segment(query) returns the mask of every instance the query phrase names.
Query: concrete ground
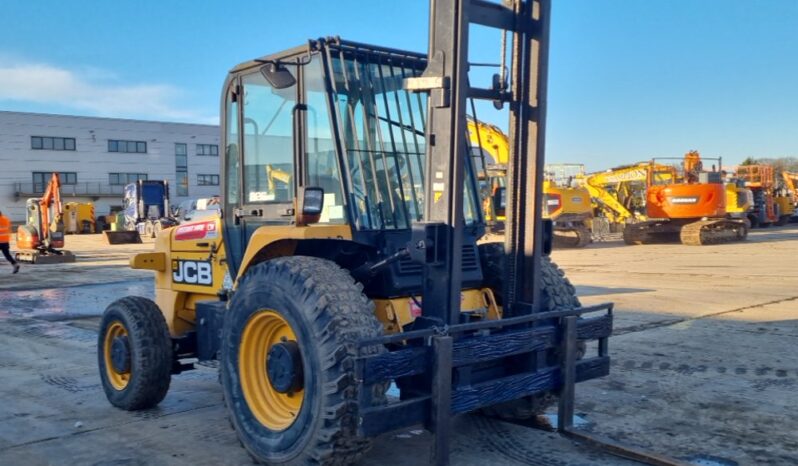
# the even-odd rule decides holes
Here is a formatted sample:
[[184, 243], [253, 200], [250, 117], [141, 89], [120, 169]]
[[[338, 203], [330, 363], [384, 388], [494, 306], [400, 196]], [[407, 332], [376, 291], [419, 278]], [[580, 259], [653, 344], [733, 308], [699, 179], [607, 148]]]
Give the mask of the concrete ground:
[[[615, 336], [610, 341], [613, 364], [610, 376], [577, 386], [577, 410], [589, 430], [633, 446], [700, 464], [730, 465], [798, 464], [798, 410], [794, 402], [798, 393], [798, 356], [794, 350], [798, 337], [798, 226], [753, 231], [747, 243], [700, 247], [674, 245], [626, 246], [621, 242], [598, 243], [581, 250], [560, 250], [552, 255], [576, 285], [583, 303], [616, 302]], [[119, 296], [131, 294], [151, 296], [153, 292], [148, 272], [126, 270], [127, 255], [152, 245], [105, 246], [97, 237], [67, 237], [67, 244], [79, 257], [75, 265], [29, 266], [13, 277], [0, 261], [0, 412], [0, 465], [145, 464], [250, 464], [226, 420], [214, 368], [204, 368], [173, 377], [170, 393], [158, 408], [135, 414], [112, 409], [103, 396], [96, 368], [96, 330], [103, 307]], [[452, 463], [456, 465], [498, 464], [575, 465], [631, 463], [602, 454], [552, 433], [474, 416], [457, 417]], [[378, 438], [363, 464], [414, 465], [426, 463], [430, 437], [423, 432], [412, 430]]]

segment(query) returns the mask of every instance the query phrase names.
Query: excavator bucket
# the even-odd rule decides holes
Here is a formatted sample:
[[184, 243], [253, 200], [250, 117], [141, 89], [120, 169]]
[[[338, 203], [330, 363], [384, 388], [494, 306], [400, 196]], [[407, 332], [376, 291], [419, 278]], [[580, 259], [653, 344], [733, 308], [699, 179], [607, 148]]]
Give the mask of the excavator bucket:
[[142, 243], [140, 235], [137, 231], [104, 231], [103, 234], [108, 245], [127, 244], [133, 244]]
[[16, 260], [20, 262], [32, 264], [51, 264], [70, 263], [75, 262], [76, 258], [74, 254], [69, 251], [63, 250], [53, 251], [31, 250], [19, 250], [15, 256]]

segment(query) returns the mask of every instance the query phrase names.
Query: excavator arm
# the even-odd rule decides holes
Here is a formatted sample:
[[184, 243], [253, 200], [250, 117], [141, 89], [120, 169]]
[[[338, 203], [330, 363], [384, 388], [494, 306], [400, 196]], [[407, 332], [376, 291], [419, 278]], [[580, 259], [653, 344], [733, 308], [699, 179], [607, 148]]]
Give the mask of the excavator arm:
[[[493, 165], [506, 165], [509, 158], [509, 142], [506, 135], [496, 126], [474, 120], [469, 118], [467, 121], [467, 126], [469, 141], [472, 145], [482, 148], [493, 160]], [[490, 164], [486, 164], [481, 168], [485, 168]]]
[[597, 206], [612, 223], [624, 223], [630, 219], [644, 220], [645, 216], [632, 210], [630, 206], [623, 204], [616, 193], [623, 192], [631, 194], [629, 184], [635, 182], [646, 183], [648, 177], [649, 163], [639, 163], [634, 165], [618, 167], [607, 171], [589, 174], [580, 179], [581, 184], [590, 192], [591, 197], [597, 202]]
[[275, 192], [276, 188], [275, 181], [278, 181], [287, 185], [290, 185], [291, 181], [291, 174], [288, 172], [279, 168], [274, 168], [271, 164], [267, 164], [265, 168], [267, 177], [268, 188], [269, 192]]
[[52, 232], [57, 231], [62, 215], [61, 186], [59, 174], [54, 172], [51, 177], [46, 190], [39, 202], [41, 217], [41, 230], [40, 234], [41, 240], [46, 247], [52, 247]]

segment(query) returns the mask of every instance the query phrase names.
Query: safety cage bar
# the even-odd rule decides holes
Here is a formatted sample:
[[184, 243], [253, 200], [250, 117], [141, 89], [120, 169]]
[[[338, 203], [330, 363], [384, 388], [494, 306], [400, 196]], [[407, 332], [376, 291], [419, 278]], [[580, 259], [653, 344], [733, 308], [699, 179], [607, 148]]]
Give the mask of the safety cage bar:
[[[359, 434], [370, 437], [419, 424], [429, 428], [431, 413], [437, 410], [447, 416], [462, 413], [548, 391], [558, 391], [560, 399], [558, 421], [567, 427], [572, 425], [575, 383], [607, 375], [610, 367], [608, 339], [612, 332], [613, 303], [603, 304], [557, 311], [542, 312], [502, 319], [458, 324], [442, 328], [433, 327], [359, 341], [356, 371], [359, 387]], [[560, 359], [556, 365], [545, 365], [534, 370], [471, 383], [470, 369], [487, 362], [530, 353], [538, 353], [559, 348]], [[374, 406], [371, 399], [375, 389], [398, 379], [413, 376], [428, 376], [429, 392], [416, 394], [379, 406]], [[598, 355], [577, 360], [577, 342], [598, 340]], [[386, 345], [389, 351], [377, 354], [367, 354], [378, 345]], [[602, 316], [585, 318], [579, 316], [604, 311]]]

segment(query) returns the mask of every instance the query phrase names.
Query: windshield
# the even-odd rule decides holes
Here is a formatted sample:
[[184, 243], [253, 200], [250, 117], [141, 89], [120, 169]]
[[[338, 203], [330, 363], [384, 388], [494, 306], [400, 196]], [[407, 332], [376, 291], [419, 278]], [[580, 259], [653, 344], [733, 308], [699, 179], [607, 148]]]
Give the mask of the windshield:
[[674, 183], [674, 176], [673, 176], [675, 169], [670, 169], [668, 170], [656, 170], [652, 171], [651, 180], [651, 185], [666, 185]]
[[[351, 201], [355, 209], [355, 221], [358, 229], [398, 229], [409, 228], [412, 222], [423, 220], [424, 193], [426, 93], [410, 93], [402, 89], [403, 78], [419, 76], [423, 70], [423, 64], [419, 59], [362, 55], [358, 57], [346, 55], [340, 50], [332, 59], [332, 82], [352, 186]], [[468, 224], [476, 221], [474, 190], [470, 182], [466, 182], [465, 219]]]

